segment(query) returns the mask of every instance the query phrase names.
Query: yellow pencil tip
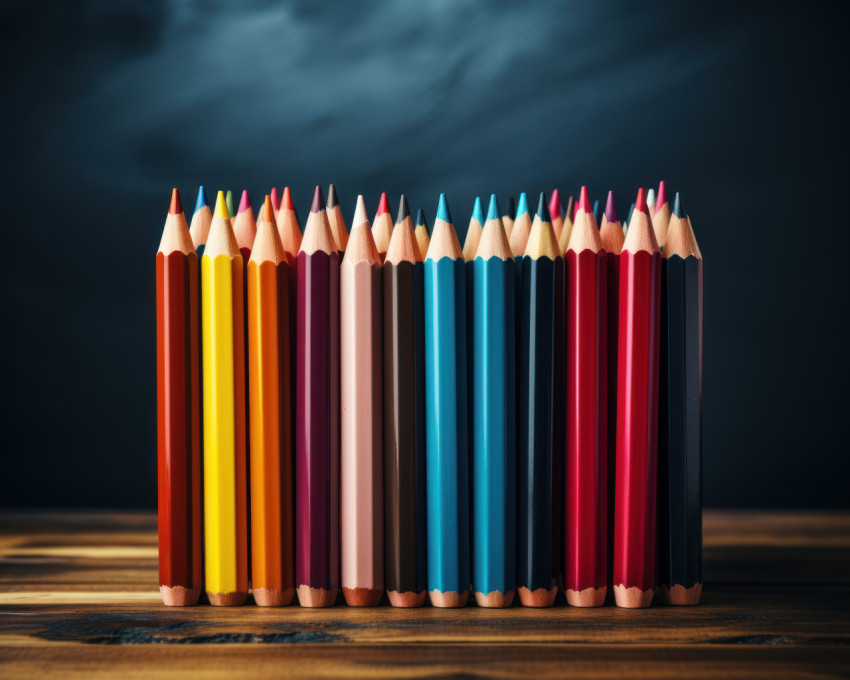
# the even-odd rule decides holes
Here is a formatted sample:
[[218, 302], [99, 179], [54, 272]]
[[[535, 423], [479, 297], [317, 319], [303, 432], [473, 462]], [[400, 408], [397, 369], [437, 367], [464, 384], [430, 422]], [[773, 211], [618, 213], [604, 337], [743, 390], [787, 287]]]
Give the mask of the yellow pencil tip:
[[231, 219], [227, 208], [224, 193], [222, 190], [218, 191], [215, 208], [214, 215], [216, 217], [221, 217], [225, 219]]

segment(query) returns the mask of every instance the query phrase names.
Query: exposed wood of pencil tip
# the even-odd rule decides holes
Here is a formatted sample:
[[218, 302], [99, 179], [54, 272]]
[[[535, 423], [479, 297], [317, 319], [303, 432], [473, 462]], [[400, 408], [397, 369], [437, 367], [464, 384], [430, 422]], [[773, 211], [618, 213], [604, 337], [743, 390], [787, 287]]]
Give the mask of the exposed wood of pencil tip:
[[189, 231], [184, 214], [181, 212], [176, 214], [170, 213], [167, 215], [159, 247], [157, 252], [167, 255], [173, 252], [180, 252], [187, 255], [195, 250], [194, 244]]
[[603, 215], [602, 223], [600, 229], [600, 236], [604, 250], [610, 254], [619, 255], [622, 249], [625, 238], [622, 227], [619, 221], [609, 222], [606, 216]]
[[387, 593], [391, 606], [399, 608], [415, 608], [423, 606], [427, 597], [427, 591], [415, 592], [409, 591], [401, 592], [388, 589]]
[[624, 584], [614, 585], [615, 602], [618, 607], [625, 608], [645, 608], [650, 606], [654, 595], [654, 589], [650, 588], [646, 590], [642, 590], [636, 586], [626, 587]]
[[458, 608], [466, 606], [469, 598], [469, 591], [465, 590], [459, 593], [455, 591], [440, 591], [435, 589], [430, 591], [429, 595], [432, 606], [440, 608]]
[[300, 585], [297, 589], [298, 600], [301, 607], [318, 608], [323, 608], [331, 606], [335, 603], [338, 593], [338, 588], [325, 589], [310, 587], [306, 585]]
[[351, 264], [363, 261], [373, 264], [380, 264], [381, 261], [365, 209], [362, 195], [358, 196], [355, 214], [352, 223], [352, 227], [344, 257], [342, 262]]
[[225, 255], [231, 258], [241, 255], [230, 220], [222, 216], [216, 215], [212, 220], [209, 234], [203, 256], [213, 258], [219, 255]]
[[455, 230], [452, 224], [445, 221], [438, 217], [435, 221], [431, 236], [431, 239], [426, 258], [436, 261], [444, 257], [447, 257], [454, 260], [463, 259], [463, 253]]
[[602, 242], [595, 218], [592, 212], [580, 208], [576, 213], [576, 217], [567, 247], [567, 251], [571, 251], [579, 253], [585, 250], [589, 250], [595, 253], [599, 253], [603, 248]]
[[537, 608], [553, 607], [558, 588], [554, 586], [548, 589], [540, 588], [533, 590], [521, 585], [518, 589], [520, 602], [524, 607]]
[[[544, 221], [536, 213], [527, 240], [524, 255], [533, 259], [547, 258], [554, 261], [560, 256], [552, 222]], [[516, 222], [514, 231], [516, 232]]]
[[181, 607], [197, 605], [200, 596], [201, 588], [189, 588], [182, 586], [170, 586], [160, 585], [160, 591], [163, 602], [166, 606]]
[[474, 595], [476, 603], [479, 607], [490, 608], [507, 608], [512, 605], [515, 593], [512, 590], [505, 593], [495, 590], [485, 593], [476, 591]]
[[527, 210], [525, 211], [515, 219], [509, 242], [513, 256], [520, 257], [525, 253], [530, 236], [531, 231], [533, 228], [533, 223]]
[[680, 258], [694, 257], [698, 259], [702, 259], [701, 252], [698, 245], [689, 217], [686, 216], [682, 218], [673, 215], [670, 220], [667, 231], [667, 237], [662, 254], [663, 258], [668, 258], [677, 254]]
[[395, 225], [385, 260], [386, 263], [398, 264], [401, 262], [409, 262], [414, 263], [422, 261], [419, 245], [416, 234], [409, 215], [400, 222]]
[[263, 588], [253, 588], [252, 593], [255, 602], [257, 606], [268, 607], [278, 607], [290, 605], [293, 601], [295, 592], [294, 588], [283, 589]]
[[266, 195], [265, 202], [261, 209], [259, 219], [257, 223], [257, 230], [252, 249], [250, 261], [257, 263], [268, 262], [278, 264], [286, 260], [286, 253], [274, 221], [274, 215], [271, 203], [270, 196]]
[[304, 232], [301, 243], [300, 252], [307, 254], [313, 254], [317, 252], [322, 252], [329, 254], [336, 252], [337, 248], [335, 240], [331, 231], [326, 211], [323, 206], [321, 209], [315, 212], [311, 211]]
[[257, 230], [256, 223], [252, 209], [249, 204], [245, 205], [247, 198], [247, 193], [244, 193], [242, 200], [244, 209], [239, 212], [232, 220], [233, 229], [236, 241], [240, 249], [252, 249]]
[[488, 219], [481, 233], [475, 258], [487, 260], [494, 257], [507, 261], [514, 258], [506, 235], [500, 217], [494, 219]]
[[668, 604], [680, 606], [693, 606], [698, 605], [701, 597], [702, 583], [697, 583], [688, 588], [682, 585], [678, 584], [668, 587], [663, 585], [659, 588], [661, 600]]
[[284, 191], [277, 217], [277, 227], [284, 249], [290, 257], [294, 258], [300, 250], [302, 239], [302, 233], [297, 214], [292, 203], [290, 191], [287, 186]]
[[384, 591], [381, 589], [373, 589], [362, 587], [358, 587], [352, 588], [343, 586], [342, 590], [347, 605], [353, 607], [373, 607], [379, 604]]
[[633, 254], [640, 252], [659, 253], [659, 248], [651, 222], [647, 213], [636, 208], [633, 213], [631, 222], [629, 224], [628, 232], [624, 240], [622, 251], [627, 251]]
[[585, 607], [590, 608], [603, 606], [607, 595], [607, 586], [603, 586], [598, 588], [590, 587], [580, 590], [567, 589], [565, 593], [568, 604], [575, 607]]

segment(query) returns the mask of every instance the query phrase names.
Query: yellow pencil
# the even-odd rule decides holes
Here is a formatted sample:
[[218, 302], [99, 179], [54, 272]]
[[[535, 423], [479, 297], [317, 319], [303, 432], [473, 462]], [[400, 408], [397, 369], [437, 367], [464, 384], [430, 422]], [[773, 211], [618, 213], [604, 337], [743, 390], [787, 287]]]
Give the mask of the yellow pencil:
[[245, 369], [243, 297], [243, 262], [231, 224], [223, 192], [219, 191], [201, 266], [203, 362], [204, 489], [205, 585], [210, 604], [222, 606], [244, 604], [248, 591]]

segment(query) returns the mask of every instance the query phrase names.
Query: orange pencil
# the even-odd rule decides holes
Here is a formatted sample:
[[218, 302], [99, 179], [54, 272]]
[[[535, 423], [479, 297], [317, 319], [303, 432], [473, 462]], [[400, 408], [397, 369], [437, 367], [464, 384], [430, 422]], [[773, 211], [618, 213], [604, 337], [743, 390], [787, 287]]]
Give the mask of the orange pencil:
[[261, 212], [251, 258], [248, 264], [247, 294], [250, 426], [250, 486], [252, 581], [255, 602], [261, 606], [278, 606], [290, 604], [294, 594], [294, 573], [292, 421], [290, 354], [289, 267], [284, 249], [274, 223], [273, 207], [268, 194]]

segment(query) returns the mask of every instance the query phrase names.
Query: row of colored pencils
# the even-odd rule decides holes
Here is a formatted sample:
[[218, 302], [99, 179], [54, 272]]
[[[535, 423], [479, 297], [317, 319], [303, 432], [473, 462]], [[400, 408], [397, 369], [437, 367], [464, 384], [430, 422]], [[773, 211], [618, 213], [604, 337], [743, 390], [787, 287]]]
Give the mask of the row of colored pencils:
[[246, 191], [234, 217], [221, 191], [212, 212], [201, 189], [190, 228], [175, 188], [157, 258], [157, 315], [160, 586], [166, 605], [195, 605], [204, 589], [211, 605], [242, 604], [251, 588], [257, 605], [277, 605], [330, 606], [341, 592], [349, 606], [377, 605], [385, 592], [393, 606], [464, 606], [472, 592], [478, 605], [492, 607], [553, 605], [559, 586], [573, 606], [601, 606], [611, 584], [616, 605], [648, 607], [656, 592], [671, 604], [696, 604], [701, 594], [701, 402], [702, 258], [678, 193], [671, 209], [662, 182], [654, 211], [639, 190], [625, 235], [610, 194], [599, 228], [585, 188], [562, 217], [557, 191], [549, 202], [542, 193], [532, 221], [526, 194], [503, 215], [493, 195], [486, 212], [477, 200], [463, 249], [458, 240], [445, 195], [441, 195], [432, 234], [421, 210], [414, 226], [404, 195], [394, 225], [385, 194], [372, 225], [360, 196], [349, 234], [332, 184], [327, 205], [318, 186], [303, 235], [288, 191], [267, 195], [256, 221]]

